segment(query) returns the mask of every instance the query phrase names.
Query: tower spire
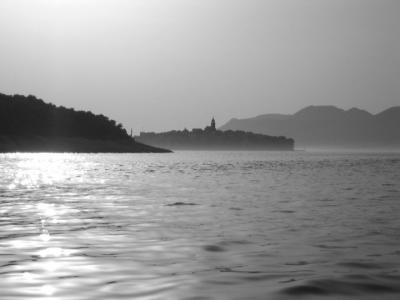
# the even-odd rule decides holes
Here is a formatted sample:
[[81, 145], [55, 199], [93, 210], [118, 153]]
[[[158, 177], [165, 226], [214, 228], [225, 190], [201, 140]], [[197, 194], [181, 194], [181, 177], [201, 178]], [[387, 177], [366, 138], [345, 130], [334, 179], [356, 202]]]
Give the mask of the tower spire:
[[216, 123], [213, 115], [211, 122], [211, 128], [212, 130], [216, 130]]

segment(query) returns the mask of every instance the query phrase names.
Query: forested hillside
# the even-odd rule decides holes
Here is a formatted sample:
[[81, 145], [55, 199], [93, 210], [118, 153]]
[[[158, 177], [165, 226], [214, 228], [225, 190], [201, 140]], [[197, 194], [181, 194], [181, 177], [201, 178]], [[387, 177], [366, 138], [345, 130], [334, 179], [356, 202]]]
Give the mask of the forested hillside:
[[130, 138], [125, 129], [119, 124], [103, 115], [96, 115], [91, 112], [85, 111], [77, 111], [71, 108], [59, 107], [47, 103], [33, 96], [10, 95], [0, 94], [0, 135], [26, 136], [30, 135], [50, 137], [78, 137], [90, 139], [105, 139], [109, 140], [122, 139]]

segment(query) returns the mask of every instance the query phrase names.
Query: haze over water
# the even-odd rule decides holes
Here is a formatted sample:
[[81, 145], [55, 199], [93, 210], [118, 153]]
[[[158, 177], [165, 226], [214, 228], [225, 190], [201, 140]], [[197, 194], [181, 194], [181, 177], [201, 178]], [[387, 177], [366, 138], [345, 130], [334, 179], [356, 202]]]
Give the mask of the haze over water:
[[0, 154], [0, 299], [231, 299], [296, 299], [300, 296], [307, 299], [398, 299], [400, 292], [400, 154], [391, 153], [265, 152], [182, 152], [170, 154], [92, 154]]

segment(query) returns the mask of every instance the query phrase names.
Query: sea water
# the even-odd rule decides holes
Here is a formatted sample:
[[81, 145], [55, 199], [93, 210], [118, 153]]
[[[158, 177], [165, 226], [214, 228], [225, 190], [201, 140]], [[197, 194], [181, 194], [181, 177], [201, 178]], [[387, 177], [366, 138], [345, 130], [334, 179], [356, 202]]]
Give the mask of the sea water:
[[166, 154], [0, 154], [0, 299], [281, 299], [400, 299], [400, 154], [392, 153], [264, 152], [188, 152]]

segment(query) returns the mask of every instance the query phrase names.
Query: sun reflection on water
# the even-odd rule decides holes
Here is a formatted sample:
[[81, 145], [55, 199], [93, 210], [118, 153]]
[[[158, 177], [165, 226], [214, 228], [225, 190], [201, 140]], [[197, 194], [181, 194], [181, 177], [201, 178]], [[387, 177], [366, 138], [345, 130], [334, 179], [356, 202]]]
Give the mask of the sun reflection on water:
[[51, 238], [51, 237], [47, 230], [42, 230], [42, 232], [39, 237], [40, 237], [40, 239], [44, 242], [48, 242]]
[[74, 252], [73, 250], [65, 249], [58, 247], [48, 247], [50, 248], [46, 248], [40, 251], [39, 252], [39, 256], [43, 258], [52, 257], [57, 258], [55, 257], [69, 256]]
[[56, 290], [54, 286], [46, 284], [41, 287], [41, 291], [44, 295], [48, 296], [52, 296], [55, 292]]
[[[9, 249], [14, 251], [16, 256], [27, 257], [32, 257], [32, 260], [27, 259], [20, 263], [9, 267], [16, 276], [9, 276], [4, 283], [10, 286], [20, 287], [23, 283], [26, 287], [21, 293], [47, 299], [53, 299], [60, 291], [60, 284], [53, 281], [57, 276], [62, 275], [71, 268], [70, 259], [80, 251], [68, 248], [65, 237], [54, 238], [52, 230], [61, 231], [64, 225], [74, 221], [75, 210], [62, 200], [59, 191], [83, 177], [84, 172], [80, 165], [86, 161], [83, 156], [72, 154], [57, 154], [53, 153], [27, 154], [18, 153], [9, 155], [13, 162], [13, 166], [3, 170], [6, 181], [2, 182], [13, 198], [13, 204], [3, 211], [20, 216], [20, 221], [8, 227], [18, 233], [26, 231], [30, 233], [23, 236], [19, 234], [2, 243]], [[21, 194], [21, 199], [15, 197], [13, 193]]]
[[8, 184], [8, 189], [15, 189], [19, 187], [32, 189], [40, 187], [42, 185], [51, 185], [58, 182], [61, 182], [71, 177], [75, 174], [80, 171], [73, 162], [81, 158], [73, 154], [46, 153], [24, 154], [19, 153], [15, 154], [19, 160], [15, 168], [15, 172], [13, 181]]

